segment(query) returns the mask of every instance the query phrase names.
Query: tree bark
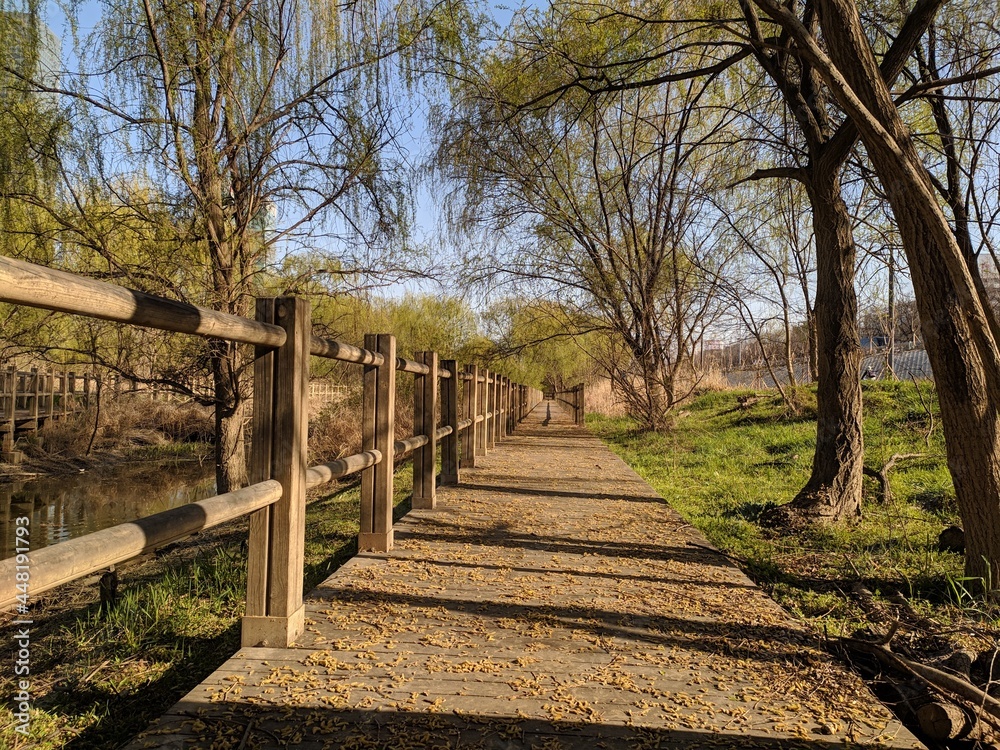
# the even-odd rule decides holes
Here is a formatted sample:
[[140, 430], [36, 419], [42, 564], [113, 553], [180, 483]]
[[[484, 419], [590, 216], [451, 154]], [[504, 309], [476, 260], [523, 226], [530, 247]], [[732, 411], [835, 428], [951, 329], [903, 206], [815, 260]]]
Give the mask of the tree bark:
[[246, 369], [241, 359], [238, 346], [230, 342], [212, 341], [211, 345], [212, 351], [212, 365], [215, 395], [215, 452], [217, 492], [221, 493], [233, 491], [247, 485], [248, 479], [246, 436], [249, 400], [243, 391], [246, 387], [244, 373]]
[[828, 521], [859, 516], [861, 511], [864, 451], [862, 430], [861, 351], [857, 326], [857, 299], [854, 285], [856, 252], [848, 209], [842, 198], [839, 176], [840, 165], [817, 161], [812, 164], [805, 182], [812, 208], [817, 252], [816, 322], [817, 386], [817, 442], [810, 479], [792, 502], [777, 509], [769, 518], [772, 523], [794, 523], [798, 521]]

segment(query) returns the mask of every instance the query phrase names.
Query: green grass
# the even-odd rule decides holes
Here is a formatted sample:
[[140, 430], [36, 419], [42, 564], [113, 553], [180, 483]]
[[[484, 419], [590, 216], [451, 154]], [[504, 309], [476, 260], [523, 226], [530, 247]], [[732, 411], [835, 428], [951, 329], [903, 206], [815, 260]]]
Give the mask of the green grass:
[[[850, 595], [851, 586], [859, 580], [879, 596], [899, 592], [909, 599], [917, 610], [951, 622], [972, 616], [999, 624], [996, 611], [979, 607], [962, 589], [962, 557], [937, 551], [937, 536], [946, 525], [959, 522], [931, 385], [910, 383], [864, 382], [866, 465], [878, 469], [894, 453], [923, 453], [927, 456], [901, 463], [890, 475], [893, 499], [888, 505], [877, 502], [876, 486], [866, 478], [865, 503], [861, 520], [782, 533], [767, 529], [759, 523], [762, 512], [791, 500], [808, 479], [815, 442], [814, 391], [801, 393], [806, 413], [791, 417], [776, 394], [765, 392], [748, 408], [741, 408], [737, 400], [750, 392], [715, 392], [702, 395], [686, 406], [669, 433], [640, 432], [630, 420], [588, 415], [588, 425], [715, 545], [741, 562], [742, 567], [789, 610], [833, 634], [849, 633], [866, 624], [864, 613]], [[923, 403], [934, 410], [934, 429], [927, 438], [931, 423]]]
[[[194, 555], [123, 576], [117, 608], [103, 616], [97, 604], [38, 617], [32, 633], [32, 687], [34, 698], [30, 739], [15, 733], [10, 701], [14, 686], [6, 674], [0, 680], [0, 747], [45, 750], [117, 747], [131, 738], [207, 676], [239, 648], [239, 621], [244, 609], [246, 574], [245, 530], [232, 529]], [[314, 587], [356, 552], [360, 496], [359, 488], [353, 485], [322, 496], [307, 506], [305, 591]], [[396, 518], [408, 511], [412, 474], [407, 466], [397, 472], [395, 484]]]

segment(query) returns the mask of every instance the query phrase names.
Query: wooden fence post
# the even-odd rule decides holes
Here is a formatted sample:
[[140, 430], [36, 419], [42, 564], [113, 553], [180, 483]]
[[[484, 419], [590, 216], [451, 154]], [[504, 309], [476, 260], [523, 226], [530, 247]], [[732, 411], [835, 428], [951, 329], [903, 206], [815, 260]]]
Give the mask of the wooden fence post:
[[380, 353], [384, 360], [382, 365], [367, 365], [364, 369], [363, 400], [363, 450], [378, 450], [382, 456], [380, 463], [362, 471], [361, 498], [361, 529], [358, 542], [359, 550], [389, 551], [393, 546], [394, 452], [395, 433], [396, 363], [396, 340], [392, 334], [367, 334], [365, 338], [365, 348]]
[[509, 397], [509, 402], [507, 418], [508, 422], [508, 432], [512, 433], [516, 430], [517, 416], [517, 407], [518, 385], [512, 382], [508, 387]]
[[502, 405], [501, 401], [502, 385], [502, 376], [498, 374], [495, 378], [494, 387], [495, 398], [494, 399], [494, 410], [495, 414], [494, 427], [494, 444], [501, 442], [502, 420]]
[[497, 376], [493, 373], [487, 370], [487, 379], [486, 383], [487, 397], [487, 413], [488, 421], [485, 425], [487, 438], [486, 441], [486, 448], [487, 452], [494, 449], [495, 445], [495, 427], [496, 420], [495, 416], [496, 402], [496, 382]]
[[36, 429], [38, 426], [39, 410], [41, 394], [41, 383], [40, 379], [41, 375], [37, 368], [31, 368], [33, 383], [32, 413], [32, 417], [35, 423]]
[[576, 418], [576, 424], [582, 427], [585, 423], [585, 384], [581, 383], [577, 385], [575, 390]]
[[48, 392], [47, 398], [48, 404], [47, 415], [54, 418], [55, 412], [55, 397], [56, 375], [55, 371], [51, 370], [46, 376], [46, 384]]
[[475, 440], [475, 456], [483, 456], [487, 455], [487, 439], [488, 421], [487, 417], [488, 409], [488, 370], [484, 367], [477, 379], [476, 385], [477, 389], [477, 397], [476, 401], [477, 409], [477, 416], [482, 417], [482, 421], [476, 426]]
[[471, 422], [462, 439], [462, 454], [460, 462], [460, 468], [475, 468], [475, 460], [477, 449], [477, 439], [481, 427], [475, 422], [479, 409], [478, 404], [479, 386], [478, 381], [479, 373], [477, 365], [467, 365], [464, 370], [470, 378], [465, 381], [464, 396], [464, 410], [465, 418]]
[[441, 485], [447, 485], [460, 484], [459, 467], [459, 436], [458, 431], [459, 413], [458, 394], [459, 378], [457, 360], [442, 360], [441, 369], [450, 373], [450, 377], [441, 381], [441, 415], [444, 426], [451, 426], [453, 432], [443, 438], [441, 446], [442, 458]]
[[436, 352], [417, 352], [417, 360], [431, 368], [427, 375], [415, 375], [414, 396], [414, 433], [428, 436], [428, 442], [416, 450], [413, 459], [413, 487], [412, 508], [417, 509], [431, 509], [435, 508], [436, 490], [436, 444], [438, 381], [438, 360]]
[[510, 379], [505, 377], [504, 380], [504, 424], [503, 428], [505, 436], [509, 436], [511, 432], [511, 419], [510, 419], [512, 399], [512, 387]]
[[496, 402], [496, 425], [495, 442], [499, 444], [503, 441], [505, 432], [504, 427], [504, 389], [505, 377], [501, 375], [497, 375], [496, 390], [497, 395]]
[[14, 445], [16, 425], [15, 420], [17, 375], [15, 369], [12, 365], [4, 375], [5, 388], [4, 392], [5, 398], [5, 409], [4, 418], [5, 426], [0, 447], [0, 452], [5, 454], [4, 459], [13, 462]]
[[287, 648], [304, 630], [303, 594], [308, 412], [308, 382], [311, 327], [309, 302], [305, 300], [286, 297], [258, 301], [256, 313], [273, 317], [269, 321], [285, 329], [287, 337], [284, 345], [270, 352], [259, 350], [254, 373], [262, 377], [255, 383], [253, 465], [250, 478], [259, 482], [266, 472], [283, 486], [281, 498], [264, 511], [253, 513], [249, 546], [247, 613], [242, 622], [242, 645]]

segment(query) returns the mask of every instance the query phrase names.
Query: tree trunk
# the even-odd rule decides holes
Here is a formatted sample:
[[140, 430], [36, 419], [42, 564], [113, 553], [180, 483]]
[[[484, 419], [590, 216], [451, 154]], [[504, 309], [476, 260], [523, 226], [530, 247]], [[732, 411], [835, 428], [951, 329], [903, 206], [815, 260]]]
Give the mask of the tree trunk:
[[819, 369], [818, 360], [818, 334], [816, 322], [815, 311], [811, 310], [807, 312], [808, 357], [809, 361], [810, 382], [818, 382], [818, 373]]
[[832, 80], [838, 71], [866, 111], [862, 110], [843, 93], [841, 101], [858, 125], [871, 162], [885, 190], [899, 229], [910, 268], [925, 344], [934, 373], [940, 403], [948, 461], [966, 534], [966, 574], [983, 578], [987, 585], [996, 589], [1000, 570], [1000, 352], [962, 251], [940, 207], [918, 153], [880, 74], [855, 6], [850, 0], [821, 0], [824, 35], [836, 70], [826, 72]]
[[814, 162], [806, 184], [812, 208], [817, 250], [817, 281], [815, 307], [817, 342], [817, 442], [810, 479], [792, 502], [779, 508], [771, 517], [771, 522], [792, 523], [798, 520], [839, 520], [860, 515], [864, 459], [862, 428], [861, 353], [857, 327], [857, 299], [854, 285], [856, 252], [848, 209], [841, 196], [838, 165], [832, 166]]
[[215, 395], [215, 453], [217, 493], [233, 491], [247, 485], [248, 480], [246, 435], [249, 400], [243, 392], [242, 374], [245, 370], [238, 347], [230, 342], [212, 341], [210, 345]]

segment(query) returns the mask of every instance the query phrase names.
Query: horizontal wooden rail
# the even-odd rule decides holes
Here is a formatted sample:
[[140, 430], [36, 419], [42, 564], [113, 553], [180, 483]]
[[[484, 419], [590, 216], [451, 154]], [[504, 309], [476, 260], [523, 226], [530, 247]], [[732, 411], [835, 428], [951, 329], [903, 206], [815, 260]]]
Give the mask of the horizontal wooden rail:
[[0, 257], [0, 301], [19, 304], [164, 330], [216, 338], [268, 347], [281, 346], [285, 341], [285, 332], [281, 327], [157, 296], [57, 270], [5, 257]]
[[[135, 557], [189, 535], [248, 514], [249, 518], [246, 613], [242, 623], [242, 645], [289, 645], [304, 629], [303, 598], [306, 489], [361, 472], [360, 549], [390, 550], [393, 542], [393, 473], [398, 460], [413, 452], [413, 509], [434, 508], [438, 460], [441, 486], [460, 484], [460, 467], [474, 468], [476, 455], [484, 455], [513, 430], [541, 393], [474, 365], [460, 373], [458, 362], [431, 351], [415, 352], [415, 360], [397, 356], [395, 338], [390, 334], [366, 334], [363, 348], [312, 334], [310, 305], [301, 298], [259, 298], [253, 320], [0, 256], [0, 301], [130, 324], [254, 345], [253, 420], [249, 487], [203, 500], [31, 552], [29, 587], [18, 588], [18, 575], [30, 561], [25, 554], [0, 562], [0, 608]], [[306, 465], [310, 384], [310, 355], [362, 365], [362, 452], [310, 467]], [[75, 373], [29, 373], [24, 385], [32, 419], [40, 426], [47, 410], [69, 414], [69, 398], [77, 393]], [[395, 440], [396, 371], [414, 374], [414, 437]], [[13, 416], [18, 404], [16, 373], [0, 373], [0, 398]], [[18, 422], [12, 415], [5, 433], [13, 444]], [[85, 375], [84, 396], [91, 388]]]
[[[272, 504], [281, 497], [282, 489], [278, 481], [268, 480], [242, 489], [171, 509], [134, 521], [111, 527], [31, 552], [28, 591], [30, 598], [62, 584], [154, 550], [178, 539], [248, 514]], [[5, 609], [17, 603], [18, 591], [16, 581], [18, 557], [0, 561], [0, 609]]]
[[384, 357], [379, 353], [334, 340], [324, 338], [313, 335], [310, 342], [310, 354], [324, 358], [358, 364], [378, 366], [384, 363]]
[[380, 451], [373, 449], [314, 466], [309, 468], [306, 473], [306, 484], [310, 489], [327, 483], [331, 481], [355, 474], [382, 461], [382, 455]]
[[418, 448], [422, 447], [430, 443], [430, 438], [426, 435], [417, 435], [401, 440], [394, 441], [394, 459], [402, 458]]
[[416, 361], [407, 359], [401, 357], [397, 357], [397, 361], [396, 370], [419, 375], [426, 375], [430, 373], [430, 368], [426, 365]]

